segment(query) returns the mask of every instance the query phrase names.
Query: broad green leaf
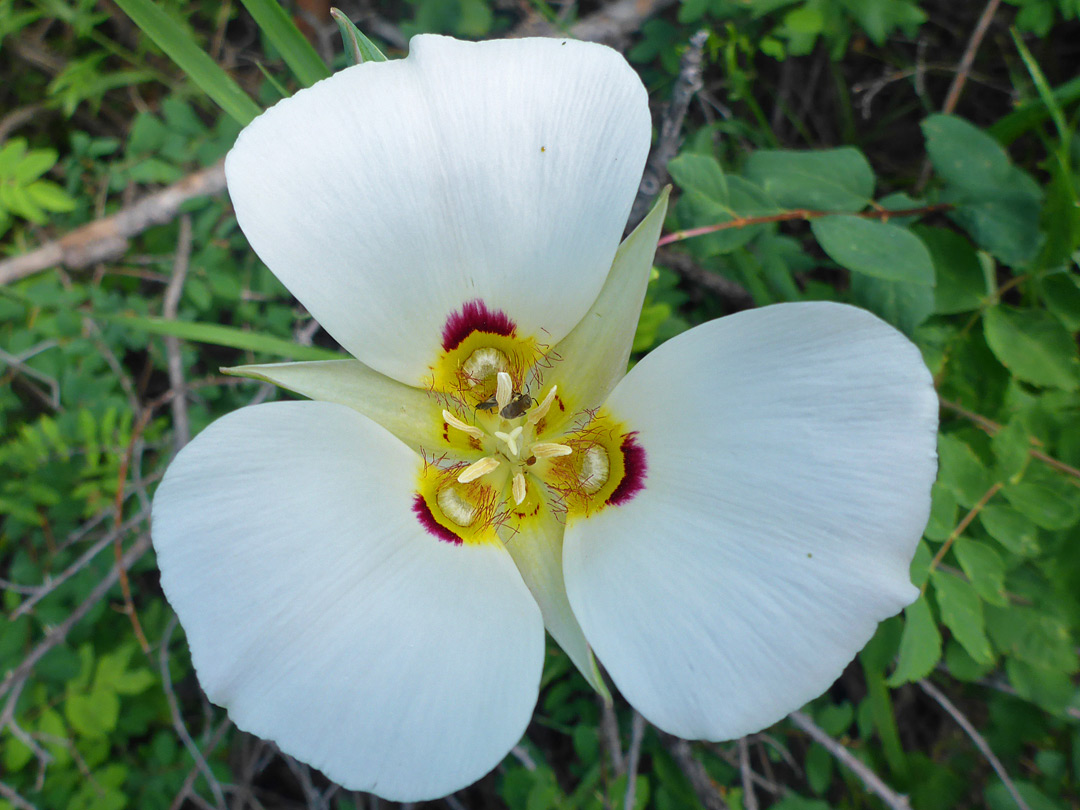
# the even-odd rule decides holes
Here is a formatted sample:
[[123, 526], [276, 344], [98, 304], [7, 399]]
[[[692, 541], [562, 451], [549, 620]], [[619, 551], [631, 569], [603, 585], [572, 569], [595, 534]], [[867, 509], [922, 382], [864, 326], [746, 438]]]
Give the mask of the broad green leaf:
[[1031, 664], [1068, 673], [1075, 673], [1080, 667], [1080, 661], [1073, 638], [1066, 623], [1060, 619], [1031, 607], [1020, 605], [1012, 605], [1007, 607], [988, 606], [986, 612], [987, 630], [996, 647], [1005, 654], [1014, 656]]
[[920, 283], [890, 280], [854, 272], [851, 277], [851, 290], [855, 303], [877, 315], [911, 337], [916, 329], [934, 312], [934, 288]]
[[96, 312], [95, 317], [153, 334], [168, 335], [187, 340], [252, 351], [274, 356], [289, 357], [301, 360], [320, 360], [343, 359], [342, 353], [312, 346], [302, 346], [287, 340], [223, 325], [170, 320], [153, 317], [110, 315]]
[[947, 538], [956, 526], [958, 521], [958, 503], [952, 489], [944, 484], [942, 480], [934, 481], [931, 492], [932, 496], [930, 516], [924, 533], [927, 538], [941, 542]]
[[905, 623], [899, 650], [899, 658], [896, 668], [889, 677], [887, 683], [891, 688], [925, 677], [931, 673], [941, 657], [942, 651], [942, 638], [932, 614], [927, 597], [924, 595], [904, 609]]
[[978, 681], [985, 677], [994, 667], [992, 663], [977, 663], [957, 640], [949, 640], [946, 646], [945, 659], [945, 664], [952, 676], [960, 680], [971, 682]]
[[928, 544], [925, 540], [921, 540], [918, 545], [909, 568], [909, 572], [912, 583], [915, 587], [922, 588], [926, 583], [929, 578], [930, 572], [929, 567], [933, 557]]
[[1080, 384], [1080, 365], [1075, 341], [1062, 324], [1049, 313], [1038, 309], [1022, 309], [999, 305], [988, 310], [984, 315], [984, 333], [988, 344], [1000, 362], [1019, 379], [1032, 384], [1074, 391]]
[[[812, 220], [811, 227], [814, 235], [825, 252], [836, 262], [849, 270], [882, 279], [932, 286], [934, 282], [934, 266], [929, 252], [920, 239], [908, 230], [899, 226], [854, 216], [831, 216]], [[933, 298], [932, 292], [928, 300], [932, 308]]]
[[975, 661], [982, 663], [992, 663], [995, 657], [986, 634], [982, 602], [970, 583], [951, 574], [940, 570], [936, 570], [930, 575], [942, 620]]
[[309, 86], [320, 80], [329, 76], [330, 72], [311, 44], [276, 0], [240, 0], [272, 45], [280, 54], [296, 78], [305, 86]]
[[760, 186], [768, 196], [784, 207], [794, 209], [804, 208], [830, 211], [857, 212], [866, 207], [872, 198], [875, 182], [872, 170], [864, 155], [853, 147], [844, 147], [838, 149], [815, 151], [760, 150], [750, 155], [744, 170], [746, 178]]
[[1031, 437], [1019, 419], [1013, 419], [992, 437], [991, 442], [996, 461], [994, 474], [1001, 480], [1018, 480], [1030, 462]]
[[1063, 491], [1044, 482], [1030, 480], [1026, 476], [1024, 481], [1006, 486], [1003, 490], [1004, 495], [1014, 508], [1037, 525], [1045, 529], [1056, 530], [1066, 529], [1076, 524], [1080, 518], [1080, 500], [1076, 496], [1077, 489], [1073, 488]]
[[988, 603], [992, 605], [1004, 606], [1008, 604], [1004, 586], [1005, 566], [999, 554], [990, 546], [965, 536], [955, 544], [954, 550], [961, 567], [979, 596]]
[[1045, 710], [1055, 714], [1062, 713], [1071, 700], [1075, 689], [1070, 675], [1058, 670], [1035, 665], [1016, 658], [1005, 658], [1005, 669], [1011, 683], [1021, 697], [1031, 701]]
[[[1027, 781], [1015, 780], [1014, 786], [1029, 810], [1066, 810], [1063, 806], [1049, 798], [1033, 784]], [[985, 791], [985, 802], [986, 810], [1016, 810], [1017, 806], [1016, 801], [1004, 783], [996, 779]]]
[[981, 499], [994, 483], [993, 476], [969, 445], [952, 435], [943, 434], [938, 437], [939, 473], [939, 481], [952, 489], [961, 505], [971, 508]]
[[152, 0], [117, 0], [117, 4], [184, 72], [193, 82], [228, 114], [243, 126], [261, 113], [260, 107], [199, 46], [181, 25]]
[[1041, 552], [1038, 536], [1038, 529], [1034, 523], [1015, 509], [1007, 505], [989, 504], [980, 511], [978, 517], [986, 532], [1009, 551], [1020, 556], [1036, 556]]
[[929, 250], [935, 271], [935, 314], [951, 314], [976, 310], [980, 307], [987, 294], [986, 279], [980, 262], [970, 242], [962, 235], [944, 228], [917, 225], [912, 230], [923, 242]]
[[99, 737], [108, 735], [116, 727], [120, 706], [116, 693], [108, 689], [96, 689], [86, 694], [70, 694], [65, 702], [65, 715], [72, 726], [80, 735], [87, 737]]
[[35, 203], [45, 210], [53, 212], [66, 212], [74, 210], [77, 204], [75, 200], [70, 196], [57, 184], [47, 180], [37, 180], [26, 187], [26, 192]]
[[1067, 272], [1049, 274], [1041, 279], [1041, 287], [1042, 299], [1046, 306], [1065, 326], [1069, 331], [1074, 333], [1080, 330], [1080, 281], [1076, 274]]
[[371, 62], [386, 61], [386, 57], [352, 22], [347, 15], [336, 8], [331, 8], [330, 14], [338, 26], [345, 48], [345, 52], [350, 65]]
[[16, 137], [6, 141], [0, 149], [0, 180], [14, 178], [27, 150], [27, 141], [23, 138]]
[[58, 155], [55, 149], [42, 149], [31, 151], [19, 162], [14, 171], [14, 179], [19, 183], [24, 185], [38, 178], [55, 165]]

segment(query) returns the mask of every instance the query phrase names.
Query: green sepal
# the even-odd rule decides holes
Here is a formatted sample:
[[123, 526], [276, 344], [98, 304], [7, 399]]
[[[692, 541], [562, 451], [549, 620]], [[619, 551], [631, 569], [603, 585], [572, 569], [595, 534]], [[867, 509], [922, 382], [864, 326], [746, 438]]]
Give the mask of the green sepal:
[[345, 13], [336, 8], [331, 8], [330, 13], [337, 25], [343, 40], [345, 53], [350, 65], [360, 64], [366, 62], [375, 62], [388, 61], [386, 57], [373, 42], [369, 39], [356, 27]]

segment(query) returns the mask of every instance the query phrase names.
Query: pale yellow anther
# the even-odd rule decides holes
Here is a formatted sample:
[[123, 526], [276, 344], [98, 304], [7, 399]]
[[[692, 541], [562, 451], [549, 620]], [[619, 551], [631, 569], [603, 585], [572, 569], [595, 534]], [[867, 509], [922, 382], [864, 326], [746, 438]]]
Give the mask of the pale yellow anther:
[[553, 385], [539, 405], [527, 416], [526, 421], [533, 426], [546, 416], [554, 400], [557, 389], [557, 385]]
[[518, 452], [518, 440], [523, 431], [523, 426], [519, 425], [509, 432], [495, 431], [494, 436], [506, 443], [511, 455], [517, 456]]
[[512, 380], [509, 374], [500, 370], [497, 374], [497, 380], [496, 401], [498, 410], [501, 412], [510, 401], [513, 395], [513, 385]]
[[456, 480], [461, 483], [469, 483], [491, 472], [499, 467], [500, 463], [499, 459], [494, 457], [485, 457], [471, 464], [462, 471]]
[[526, 482], [523, 474], [520, 472], [514, 476], [512, 483], [512, 492], [515, 504], [519, 505], [525, 500], [526, 494]]
[[448, 425], [473, 437], [479, 439], [483, 438], [483, 431], [476, 427], [469, 425], [448, 411], [444, 409], [441, 414]]
[[541, 458], [560, 457], [570, 455], [573, 451], [570, 446], [556, 443], [541, 442], [532, 445], [530, 449], [530, 453], [537, 458]]

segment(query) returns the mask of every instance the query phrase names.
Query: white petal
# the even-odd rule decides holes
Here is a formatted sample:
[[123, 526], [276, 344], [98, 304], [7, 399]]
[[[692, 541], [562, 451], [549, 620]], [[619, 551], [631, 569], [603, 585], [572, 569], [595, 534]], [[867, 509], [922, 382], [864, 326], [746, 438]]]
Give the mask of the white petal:
[[650, 120], [645, 89], [620, 54], [597, 44], [551, 39], [500, 40], [469, 44], [434, 35], [413, 38], [408, 59], [352, 66], [274, 106], [242, 132], [226, 163], [228, 184], [240, 224], [256, 252], [317, 319], [354, 356], [379, 371], [409, 384], [420, 384], [437, 354], [448, 317], [476, 299], [514, 320], [520, 333], [550, 343], [562, 338], [584, 314], [603, 285], [634, 198], [650, 142]]
[[342, 785], [397, 800], [430, 799], [462, 788], [491, 770], [524, 733], [536, 699], [543, 658], [543, 631], [540, 613], [505, 549], [498, 546], [455, 546], [428, 535], [411, 511], [419, 458], [379, 426], [347, 408], [329, 403], [289, 402], [245, 408], [217, 421], [185, 448], [169, 468], [154, 500], [153, 532], [164, 589], [186, 632], [199, 679], [211, 700], [226, 707], [238, 727], [277, 742], [282, 750], [315, 766]]
[[650, 353], [616, 388], [608, 403], [612, 413], [638, 434], [648, 464], [643, 490], [630, 500], [569, 526], [564, 541], [564, 570], [569, 599], [587, 638], [619, 689], [646, 718], [664, 730], [688, 738], [729, 739], [764, 728], [825, 690], [874, 632], [876, 624], [916, 598], [907, 569], [929, 515], [930, 489], [936, 470], [937, 403], [930, 377], [916, 348], [898, 332], [862, 310], [835, 304], [785, 304], [733, 315], [693, 329]]

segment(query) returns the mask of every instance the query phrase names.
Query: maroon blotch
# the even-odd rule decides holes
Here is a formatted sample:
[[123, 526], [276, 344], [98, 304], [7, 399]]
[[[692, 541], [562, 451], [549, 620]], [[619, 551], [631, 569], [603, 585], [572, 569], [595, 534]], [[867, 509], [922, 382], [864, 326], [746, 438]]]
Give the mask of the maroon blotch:
[[444, 350], [450, 351], [456, 348], [471, 334], [476, 331], [508, 336], [514, 335], [517, 325], [502, 311], [488, 309], [482, 300], [475, 299], [465, 303], [459, 312], [452, 312], [447, 319], [442, 331], [442, 343]]
[[623, 454], [624, 470], [624, 476], [607, 500], [607, 504], [620, 505], [629, 501], [643, 489], [647, 471], [646, 451], [636, 440], [637, 432], [632, 432], [624, 436], [620, 448]]
[[418, 493], [414, 497], [412, 510], [420, 523], [427, 531], [438, 539], [456, 545], [462, 545], [463, 541], [461, 537], [435, 520], [433, 515], [424, 497]]

